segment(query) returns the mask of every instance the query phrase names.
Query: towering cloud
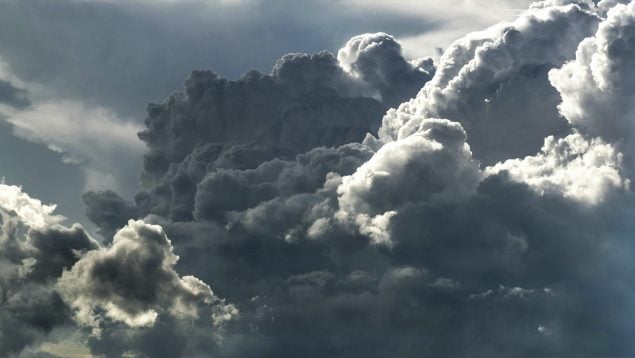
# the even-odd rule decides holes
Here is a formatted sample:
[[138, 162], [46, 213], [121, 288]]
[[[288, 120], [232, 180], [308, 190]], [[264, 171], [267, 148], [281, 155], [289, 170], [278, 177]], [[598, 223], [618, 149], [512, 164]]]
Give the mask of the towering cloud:
[[470, 144], [477, 158], [487, 165], [502, 160], [532, 154], [539, 149], [545, 136], [552, 134], [564, 134], [567, 130], [566, 122], [559, 117], [556, 107], [560, 100], [557, 92], [551, 87], [547, 78], [548, 71], [573, 58], [578, 44], [582, 39], [593, 34], [600, 20], [598, 16], [583, 6], [577, 4], [553, 5], [540, 3], [511, 23], [502, 23], [485, 31], [473, 33], [453, 43], [445, 52], [440, 60], [438, 73], [422, 90], [416, 98], [400, 105], [398, 109], [388, 112], [379, 131], [379, 138], [386, 141], [402, 138], [415, 132], [421, 118], [446, 118], [461, 123], [467, 132]]
[[582, 41], [578, 47], [575, 60], [568, 63], [560, 69], [550, 72], [550, 80], [561, 94], [562, 102], [558, 107], [563, 116], [575, 127], [593, 136], [600, 136], [610, 141], [619, 142], [626, 156], [626, 162], [632, 175], [635, 168], [633, 154], [633, 136], [635, 132], [633, 121], [635, 114], [635, 78], [630, 69], [635, 59], [635, 5], [632, 1], [630, 4], [617, 4], [608, 11], [607, 18], [600, 26], [596, 34]]
[[[89, 218], [99, 227], [105, 243], [97, 243], [80, 227], [63, 228], [52, 209], [7, 186], [0, 202], [15, 224], [2, 226], [12, 239], [2, 241], [9, 271], [1, 286], [16, 299], [5, 305], [6, 322], [25, 321], [14, 353], [58, 327], [80, 327], [92, 352], [97, 355], [271, 357], [302, 355], [314, 357], [439, 356], [443, 357], [635, 355], [632, 339], [635, 287], [632, 282], [635, 220], [635, 197], [631, 191], [632, 111], [629, 65], [633, 64], [633, 3], [558, 0], [537, 2], [514, 22], [504, 23], [456, 41], [443, 55], [436, 71], [429, 60], [407, 61], [394, 37], [381, 33], [354, 36], [338, 53], [284, 55], [268, 75], [252, 71], [236, 82], [225, 80], [210, 72], [196, 71], [186, 80], [185, 91], [149, 107], [145, 130], [138, 135], [149, 147], [144, 159], [143, 188], [130, 203], [111, 190], [84, 194]], [[44, 330], [22, 316], [32, 301], [18, 299], [35, 288], [62, 309]]]
[[[147, 129], [138, 135], [151, 148], [144, 158], [144, 169], [142, 177], [147, 189], [137, 195], [137, 203], [141, 209], [141, 214], [154, 213], [176, 220], [190, 220], [198, 185], [208, 173], [219, 171], [218, 177], [227, 170], [256, 169], [259, 165], [274, 159], [292, 159], [297, 155], [320, 146], [333, 147], [361, 141], [368, 132], [376, 132], [383, 114], [389, 106], [412, 97], [434, 73], [434, 67], [429, 59], [413, 64], [402, 58], [400, 45], [391, 37], [385, 34], [359, 36], [352, 40], [340, 51], [339, 60], [331, 53], [325, 52], [312, 55], [290, 53], [279, 60], [269, 76], [251, 70], [239, 81], [227, 81], [210, 72], [194, 71], [185, 84], [185, 92], [174, 95], [162, 104], [151, 104], [148, 109]], [[230, 198], [239, 208], [244, 206], [239, 198]], [[94, 195], [88, 200], [95, 204], [100, 195]]]

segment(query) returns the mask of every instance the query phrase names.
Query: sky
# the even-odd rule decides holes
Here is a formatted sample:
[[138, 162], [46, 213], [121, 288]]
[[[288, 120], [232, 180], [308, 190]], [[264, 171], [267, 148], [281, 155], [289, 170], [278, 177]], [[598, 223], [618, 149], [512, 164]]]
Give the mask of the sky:
[[418, 1], [350, 0], [0, 0], [0, 356], [15, 357], [350, 357], [634, 356], [635, 287], [634, 196], [631, 185], [635, 170], [635, 0], [422, 0]]
[[[512, 19], [520, 3], [500, 0], [495, 11], [484, 10], [486, 2], [466, 1], [334, 1], [184, 0], [180, 1], [20, 0], [2, 0], [0, 6], [0, 78], [28, 92], [28, 100], [34, 103], [27, 108], [0, 108], [4, 121], [15, 128], [3, 128], [1, 136], [16, 133], [22, 147], [19, 162], [14, 157], [15, 146], [6, 142], [0, 150], [0, 168], [7, 183], [21, 185], [30, 193], [46, 201], [55, 203], [74, 221], [86, 222], [80, 196], [86, 189], [114, 189], [130, 199], [139, 188], [138, 181], [144, 147], [135, 134], [142, 130], [147, 106], [150, 102], [162, 102], [167, 96], [182, 89], [184, 80], [193, 69], [210, 70], [228, 79], [238, 79], [251, 68], [268, 74], [279, 58], [288, 53], [316, 53], [324, 50], [335, 52], [353, 36], [370, 32], [386, 32], [401, 40], [408, 58], [438, 57], [441, 49], [467, 32], [484, 28], [504, 19]], [[41, 166], [45, 166], [55, 181], [38, 179]], [[69, 171], [84, 172], [66, 183]], [[47, 147], [52, 150], [42, 157], [39, 153]]]

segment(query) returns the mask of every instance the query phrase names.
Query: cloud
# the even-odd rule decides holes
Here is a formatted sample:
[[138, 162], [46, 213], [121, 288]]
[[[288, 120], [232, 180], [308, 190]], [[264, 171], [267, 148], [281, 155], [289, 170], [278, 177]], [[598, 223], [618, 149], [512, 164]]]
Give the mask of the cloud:
[[[61, 254], [47, 247], [48, 235], [31, 235], [39, 250], [52, 253], [48, 261], [15, 244], [2, 252], [30, 252], [11, 262], [11, 278], [29, 277], [43, 283], [66, 310], [62, 322], [94, 329], [85, 339], [94, 355], [277, 357], [303, 353], [308, 356], [519, 356], [632, 355], [635, 350], [629, 335], [635, 329], [632, 279], [634, 204], [627, 159], [628, 136], [615, 137], [559, 116], [558, 103], [577, 98], [576, 87], [557, 83], [555, 68], [573, 66], [581, 61], [580, 49], [600, 38], [595, 32], [611, 34], [616, 65], [628, 51], [629, 8], [618, 5], [606, 15], [590, 2], [548, 1], [536, 3], [516, 20], [458, 40], [445, 53], [431, 80], [425, 63], [406, 61], [395, 38], [381, 33], [355, 37], [338, 53], [292, 54], [281, 57], [269, 75], [253, 71], [233, 82], [207, 71], [193, 71], [182, 92], [149, 107], [145, 130], [139, 136], [149, 146], [144, 160], [144, 187], [130, 203], [111, 190], [84, 194], [89, 216], [105, 235], [103, 246], [88, 240], [79, 227], [51, 229], [45, 219], [43, 226], [53, 234], [68, 236], [60, 243]], [[628, 113], [630, 102], [611, 99], [616, 114]], [[50, 208], [27, 201], [43, 217], [51, 216]], [[38, 277], [37, 262], [46, 267], [51, 277]], [[404, 102], [381, 118], [392, 102]]]
[[559, 106], [560, 113], [574, 126], [593, 136], [599, 136], [614, 143], [620, 141], [625, 155], [625, 162], [631, 175], [633, 169], [632, 146], [634, 129], [632, 120], [635, 110], [632, 99], [635, 95], [635, 78], [629, 68], [635, 57], [634, 39], [635, 19], [633, 12], [635, 6], [632, 2], [627, 5], [618, 3], [608, 11], [606, 20], [602, 22], [595, 34], [581, 42], [577, 49], [576, 58], [561, 68], [551, 71], [549, 77], [553, 86], [557, 88], [562, 98], [562, 102]]
[[224, 325], [239, 315], [236, 307], [215, 296], [208, 285], [191, 275], [180, 276], [173, 270], [178, 258], [173, 252], [171, 244], [160, 227], [133, 220], [116, 234], [112, 245], [103, 248], [78, 223], [69, 228], [59, 224], [64, 217], [53, 215], [54, 205], [44, 205], [17, 187], [0, 184], [0, 333], [0, 353], [9, 356], [39, 354], [36, 347], [66, 336], [77, 329], [73, 322], [91, 327], [94, 334], [99, 334], [101, 328], [119, 321], [131, 328], [152, 325], [165, 313], [177, 321], [186, 320], [213, 333], [208, 340], [215, 342], [221, 338]]
[[5, 210], [16, 213], [20, 219], [30, 226], [38, 228], [48, 225], [60, 223], [65, 217], [58, 215], [54, 215], [55, 205], [49, 205], [43, 204], [40, 200], [32, 198], [22, 191], [20, 187], [15, 186], [0, 184], [0, 206]]
[[24, 108], [29, 106], [30, 102], [28, 98], [27, 92], [23, 89], [18, 88], [13, 85], [10, 81], [0, 80], [0, 103], [5, 103], [11, 106], [20, 108]]
[[478, 162], [473, 161], [469, 147], [465, 142], [466, 135], [459, 123], [443, 120], [430, 119], [423, 121], [415, 134], [385, 145], [377, 151], [373, 157], [357, 169], [355, 173], [342, 179], [342, 183], [338, 188], [340, 212], [338, 216], [349, 216], [361, 226], [359, 230], [369, 232], [376, 242], [390, 241], [383, 235], [372, 231], [387, 231], [375, 226], [395, 214], [398, 209], [409, 204], [430, 201], [454, 200], [470, 195], [475, 189], [481, 175], [478, 169]]
[[139, 130], [135, 124], [123, 122], [111, 112], [102, 108], [88, 108], [80, 103], [59, 101], [51, 102], [36, 102], [29, 108], [24, 110], [10, 111], [3, 113], [7, 121], [13, 125], [17, 135], [32, 141], [46, 144], [51, 150], [62, 153], [65, 161], [72, 163], [85, 164], [86, 172], [86, 188], [91, 189], [98, 189], [110, 187], [120, 190], [128, 190], [125, 175], [138, 167], [133, 159], [122, 163], [122, 159], [131, 154], [141, 155], [143, 146], [134, 133]]
[[493, 164], [501, 160], [532, 154], [539, 149], [545, 136], [553, 134], [564, 135], [567, 131], [567, 126], [554, 109], [559, 101], [557, 92], [550, 86], [547, 76], [548, 71], [574, 57], [577, 44], [595, 31], [599, 18], [593, 13], [574, 4], [563, 6], [550, 6], [528, 10], [513, 22], [498, 24], [485, 31], [472, 33], [452, 44], [441, 58], [436, 76], [424, 87], [415, 99], [400, 105], [398, 109], [388, 112], [378, 133], [381, 140], [388, 141], [406, 137], [414, 132], [421, 118], [446, 118], [461, 123], [468, 134], [470, 145], [476, 158], [485, 164]]
[[580, 134], [576, 133], [558, 140], [551, 136], [546, 138], [544, 146], [538, 155], [521, 159], [512, 159], [486, 169], [487, 173], [494, 174], [504, 171], [508, 172], [512, 179], [529, 185], [539, 193], [552, 192], [558, 193], [585, 203], [596, 204], [605, 198], [611, 190], [622, 189], [629, 189], [630, 180], [623, 177], [622, 168], [622, 154], [616, 151], [612, 145], [605, 143], [599, 138], [588, 140]]
[[0, 353], [4, 355], [18, 354], [23, 349], [43, 339], [55, 329], [69, 324], [69, 311], [54, 288], [55, 281], [64, 268], [72, 266], [83, 252], [96, 248], [98, 244], [84, 232], [81, 226], [63, 227], [58, 224], [63, 218], [53, 214], [54, 206], [43, 205], [39, 200], [31, 198], [17, 187], [0, 184], [0, 268], [0, 333]]
[[69, 270], [63, 273], [57, 285], [63, 299], [74, 311], [74, 318], [81, 325], [85, 325], [93, 328], [93, 334], [99, 335], [102, 318], [96, 310], [104, 310], [104, 316], [116, 322], [122, 322], [131, 327], [142, 327], [154, 325], [160, 312], [166, 312], [178, 318], [190, 317], [198, 318], [198, 304], [222, 304], [221, 300], [214, 296], [209, 286], [195, 277], [189, 276], [180, 277], [173, 269], [179, 258], [173, 253], [171, 243], [159, 226], [149, 225], [141, 221], [130, 221], [127, 226], [117, 232], [110, 247], [88, 252]]
[[414, 94], [421, 88], [421, 84], [427, 82], [436, 71], [431, 58], [417, 60], [412, 63], [405, 60], [402, 54], [401, 45], [391, 36], [384, 33], [375, 33], [356, 36], [349, 40], [343, 48], [338, 51], [337, 58], [343, 69], [353, 75], [361, 78], [380, 94], [382, 101], [390, 106], [395, 106], [403, 102], [404, 94]]
[[[285, 161], [313, 148], [344, 146], [332, 155], [338, 156], [351, 151], [365, 151], [354, 146], [346, 147], [347, 143], [360, 142], [368, 132], [376, 131], [382, 116], [389, 104], [384, 101], [382, 92], [390, 86], [389, 101], [402, 101], [413, 96], [435, 69], [430, 62], [426, 62], [426, 72], [406, 61], [401, 54], [399, 44], [388, 35], [362, 35], [354, 41], [363, 40], [367, 47], [377, 49], [356, 57], [339, 60], [329, 52], [314, 54], [288, 54], [278, 61], [269, 76], [251, 70], [239, 81], [228, 81], [210, 72], [195, 70], [185, 83], [185, 93], [175, 94], [163, 103], [150, 105], [146, 121], [147, 129], [138, 135], [151, 150], [144, 156], [143, 180], [147, 189], [138, 194], [135, 200], [140, 209], [139, 216], [151, 213], [166, 216], [179, 221], [192, 219], [198, 184], [206, 186], [200, 192], [215, 192], [215, 202], [204, 209], [197, 207], [196, 214], [217, 209], [247, 208], [247, 196], [254, 195], [260, 199], [288, 189], [270, 189], [263, 183], [260, 194], [250, 194], [245, 190], [248, 180], [267, 181], [274, 179], [237, 179], [234, 170], [258, 169], [269, 173], [249, 175], [255, 178], [274, 175], [277, 170], [289, 171], [288, 177], [296, 175], [281, 162], [264, 165], [275, 158]], [[329, 150], [310, 152], [302, 161], [315, 161], [311, 166], [325, 165], [308, 157], [325, 155]], [[304, 183], [292, 183], [298, 187], [316, 188], [316, 178]], [[358, 71], [364, 70], [365, 76], [344, 71], [347, 66]], [[374, 71], [372, 63], [382, 63], [382, 67]], [[321, 177], [329, 172], [319, 169]]]

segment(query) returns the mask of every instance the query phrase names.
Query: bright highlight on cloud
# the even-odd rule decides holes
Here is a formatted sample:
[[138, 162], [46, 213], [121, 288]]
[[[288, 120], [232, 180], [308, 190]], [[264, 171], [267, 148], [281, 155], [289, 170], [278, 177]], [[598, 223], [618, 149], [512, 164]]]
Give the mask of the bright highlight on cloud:
[[[635, 62], [635, 1], [536, 1], [516, 18], [455, 41], [437, 61], [407, 58], [398, 39], [383, 32], [355, 35], [337, 53], [285, 54], [268, 74], [252, 70], [233, 82], [209, 71], [193, 71], [180, 92], [149, 106], [144, 129], [137, 134], [148, 150], [143, 154], [142, 187], [130, 202], [114, 190], [89, 191], [83, 195], [88, 217], [99, 229], [99, 242], [78, 225], [66, 227], [51, 205], [45, 205], [14, 186], [0, 185], [1, 238], [0, 245], [0, 353], [21, 356], [75, 333], [94, 356], [186, 356], [261, 357], [308, 356], [361, 357], [626, 356], [635, 354], [630, 334], [635, 330], [632, 272], [634, 260], [635, 200], [631, 186], [633, 175], [633, 76], [630, 71]], [[76, 140], [114, 143], [124, 148], [133, 129], [98, 116], [100, 125]], [[40, 120], [37, 100], [21, 109], [19, 85], [0, 83], [0, 98], [27, 123]], [[77, 137], [60, 130], [42, 132], [58, 140]]]

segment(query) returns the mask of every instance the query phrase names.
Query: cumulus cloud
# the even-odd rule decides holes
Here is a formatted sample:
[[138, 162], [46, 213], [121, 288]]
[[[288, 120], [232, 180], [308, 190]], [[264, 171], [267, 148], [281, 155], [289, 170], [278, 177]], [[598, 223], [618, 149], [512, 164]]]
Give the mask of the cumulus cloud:
[[[357, 169], [353, 175], [344, 177], [338, 191], [340, 212], [338, 216], [350, 216], [361, 225], [360, 230], [371, 232], [375, 230], [386, 231], [374, 226], [396, 213], [393, 211], [409, 204], [431, 201], [455, 200], [469, 195], [474, 191], [480, 176], [477, 162], [473, 161], [469, 147], [465, 142], [466, 134], [460, 124], [446, 120], [427, 119], [421, 123], [416, 133], [403, 139], [388, 143], [378, 150], [373, 157]], [[380, 241], [386, 241], [381, 234], [374, 232], [371, 236]]]
[[179, 258], [174, 254], [171, 243], [159, 226], [149, 225], [141, 221], [130, 221], [126, 227], [117, 232], [110, 247], [88, 252], [69, 270], [63, 273], [57, 285], [62, 297], [74, 310], [74, 317], [78, 324], [93, 327], [93, 334], [99, 334], [102, 317], [96, 313], [98, 309], [103, 310], [105, 316], [115, 321], [123, 322], [130, 327], [141, 327], [154, 325], [159, 314], [159, 310], [177, 317], [187, 317], [198, 318], [198, 304], [217, 304], [220, 300], [212, 292], [211, 288], [205, 283], [193, 276], [180, 277], [173, 269]]
[[635, 95], [635, 78], [629, 69], [635, 58], [635, 47], [633, 43], [635, 38], [635, 5], [632, 1], [628, 5], [615, 2], [602, 2], [606, 5], [616, 3], [608, 12], [606, 20], [602, 22], [594, 36], [588, 38], [581, 42], [577, 50], [576, 58], [561, 68], [550, 72], [550, 80], [560, 93], [562, 101], [558, 108], [562, 114], [572, 125], [593, 136], [600, 136], [610, 141], [622, 141], [627, 166], [631, 174], [633, 169], [632, 148], [634, 127], [631, 120], [635, 114], [633, 99]]
[[610, 144], [604, 142], [598, 138], [588, 140], [576, 132], [564, 138], [556, 140], [553, 136], [547, 137], [539, 155], [518, 159], [511, 159], [486, 169], [487, 173], [494, 174], [504, 171], [508, 172], [512, 179], [529, 185], [541, 194], [548, 192], [558, 193], [590, 204], [596, 204], [607, 196], [610, 191], [617, 189], [629, 189], [630, 180], [623, 177], [622, 166], [622, 155]]
[[395, 106], [403, 102], [404, 94], [414, 94], [421, 88], [421, 84], [430, 79], [434, 73], [435, 69], [431, 58], [423, 59], [409, 62], [404, 59], [400, 43], [391, 36], [384, 33], [375, 33], [356, 36], [349, 40], [345, 46], [338, 51], [337, 57], [340, 64], [345, 70], [369, 83], [379, 94], [384, 102], [391, 106]]
[[[576, 99], [594, 86], [568, 84], [564, 70], [583, 64], [584, 52], [601, 60], [603, 51], [613, 56], [608, 68], [622, 69], [620, 61], [628, 61], [631, 4], [605, 9], [610, 2], [558, 1], [537, 2], [516, 20], [464, 37], [446, 50], [431, 80], [425, 62], [407, 62], [396, 39], [381, 33], [355, 37], [338, 53], [284, 55], [268, 76], [252, 70], [238, 81], [227, 81], [210, 72], [195, 71], [186, 82], [185, 91], [149, 108], [146, 129], [139, 136], [148, 146], [144, 164], [144, 187], [130, 203], [109, 190], [84, 195], [89, 214], [111, 244], [84, 252], [73, 266], [66, 268], [58, 285], [62, 300], [73, 308], [76, 322], [100, 330], [101, 335], [86, 338], [93, 354], [116, 356], [124, 354], [179, 356], [215, 355], [235, 357], [293, 355], [302, 350], [308, 356], [521, 356], [632, 355], [635, 349], [629, 337], [635, 326], [629, 318], [635, 311], [631, 281], [635, 198], [629, 186], [628, 131], [617, 137], [604, 130], [604, 122], [625, 120], [631, 102], [621, 100], [629, 75], [612, 77], [612, 71], [603, 72], [606, 84], [620, 83], [596, 98], [607, 98], [615, 116], [596, 117], [581, 106], [597, 104]], [[405, 103], [381, 116], [391, 104], [394, 89]], [[573, 102], [590, 125], [565, 111]], [[204, 313], [217, 325], [213, 329], [200, 322]], [[424, 87], [412, 101], [414, 82]], [[610, 35], [603, 46], [587, 45]], [[29, 260], [17, 272], [30, 271]]]
[[600, 19], [592, 12], [576, 4], [570, 4], [531, 9], [512, 22], [499, 24], [487, 30], [473, 33], [453, 43], [443, 55], [438, 66], [438, 73], [421, 91], [416, 98], [387, 113], [379, 131], [379, 138], [388, 141], [406, 137], [415, 131], [421, 118], [446, 118], [461, 123], [468, 134], [470, 145], [476, 157], [486, 165], [502, 160], [532, 154], [538, 150], [545, 136], [566, 133], [567, 127], [555, 109], [559, 101], [557, 92], [550, 86], [547, 76], [549, 70], [562, 64], [575, 56], [575, 49], [580, 41], [593, 33]]
[[[140, 208], [139, 216], [151, 213], [170, 217], [175, 220], [191, 220], [198, 186], [204, 184], [211, 192], [213, 184], [221, 188], [213, 205], [229, 210], [249, 207], [244, 203], [278, 195], [264, 184], [259, 194], [249, 194], [245, 187], [251, 185], [236, 179], [235, 171], [249, 170], [270, 171], [269, 177], [277, 170], [284, 170], [284, 164], [264, 164], [276, 158], [287, 161], [302, 153], [317, 147], [345, 146], [350, 143], [362, 141], [367, 133], [377, 131], [382, 115], [391, 103], [408, 99], [428, 80], [434, 71], [432, 62], [414, 66], [403, 58], [399, 45], [392, 37], [384, 34], [361, 35], [346, 45], [342, 51], [349, 51], [356, 41], [364, 41], [367, 51], [354, 58], [339, 59], [329, 52], [314, 54], [289, 54], [279, 59], [269, 76], [251, 70], [239, 81], [228, 81], [210, 72], [196, 71], [186, 80], [184, 93], [175, 94], [163, 103], [149, 105], [145, 130], [138, 135], [151, 150], [144, 156], [143, 180], [146, 189], [138, 194], [135, 201]], [[320, 150], [308, 153], [307, 157], [325, 155]], [[345, 71], [351, 66], [365, 76]], [[299, 161], [314, 161], [313, 167], [320, 165], [317, 158]], [[316, 187], [315, 179], [311, 179], [306, 187]], [[340, 149], [339, 154], [356, 149], [352, 145], [349, 149]], [[323, 169], [319, 170], [321, 177], [329, 173]], [[272, 179], [249, 179], [259, 181]]]
[[0, 184], [0, 333], [0, 353], [7, 356], [36, 354], [38, 345], [59, 336], [64, 337], [67, 331], [75, 329], [73, 322], [91, 327], [94, 334], [98, 334], [102, 326], [120, 322], [131, 328], [135, 328], [154, 324], [160, 314], [167, 313], [177, 322], [185, 319], [209, 330], [213, 342], [220, 339], [223, 326], [238, 315], [236, 307], [215, 296], [208, 285], [191, 275], [180, 276], [173, 270], [178, 258], [173, 252], [171, 244], [160, 227], [132, 221], [123, 229], [118, 232], [111, 246], [102, 247], [78, 223], [69, 228], [61, 225], [62, 217], [54, 214], [55, 205], [45, 205], [25, 193], [18, 187]]
[[54, 288], [55, 281], [62, 270], [73, 265], [83, 252], [96, 248], [97, 244], [79, 225], [68, 228], [58, 225], [62, 218], [53, 214], [54, 206], [44, 205], [38, 200], [31, 198], [18, 187], [0, 184], [0, 333], [0, 354], [5, 355], [17, 354], [34, 343], [42, 340], [56, 328], [69, 324], [69, 311]]

